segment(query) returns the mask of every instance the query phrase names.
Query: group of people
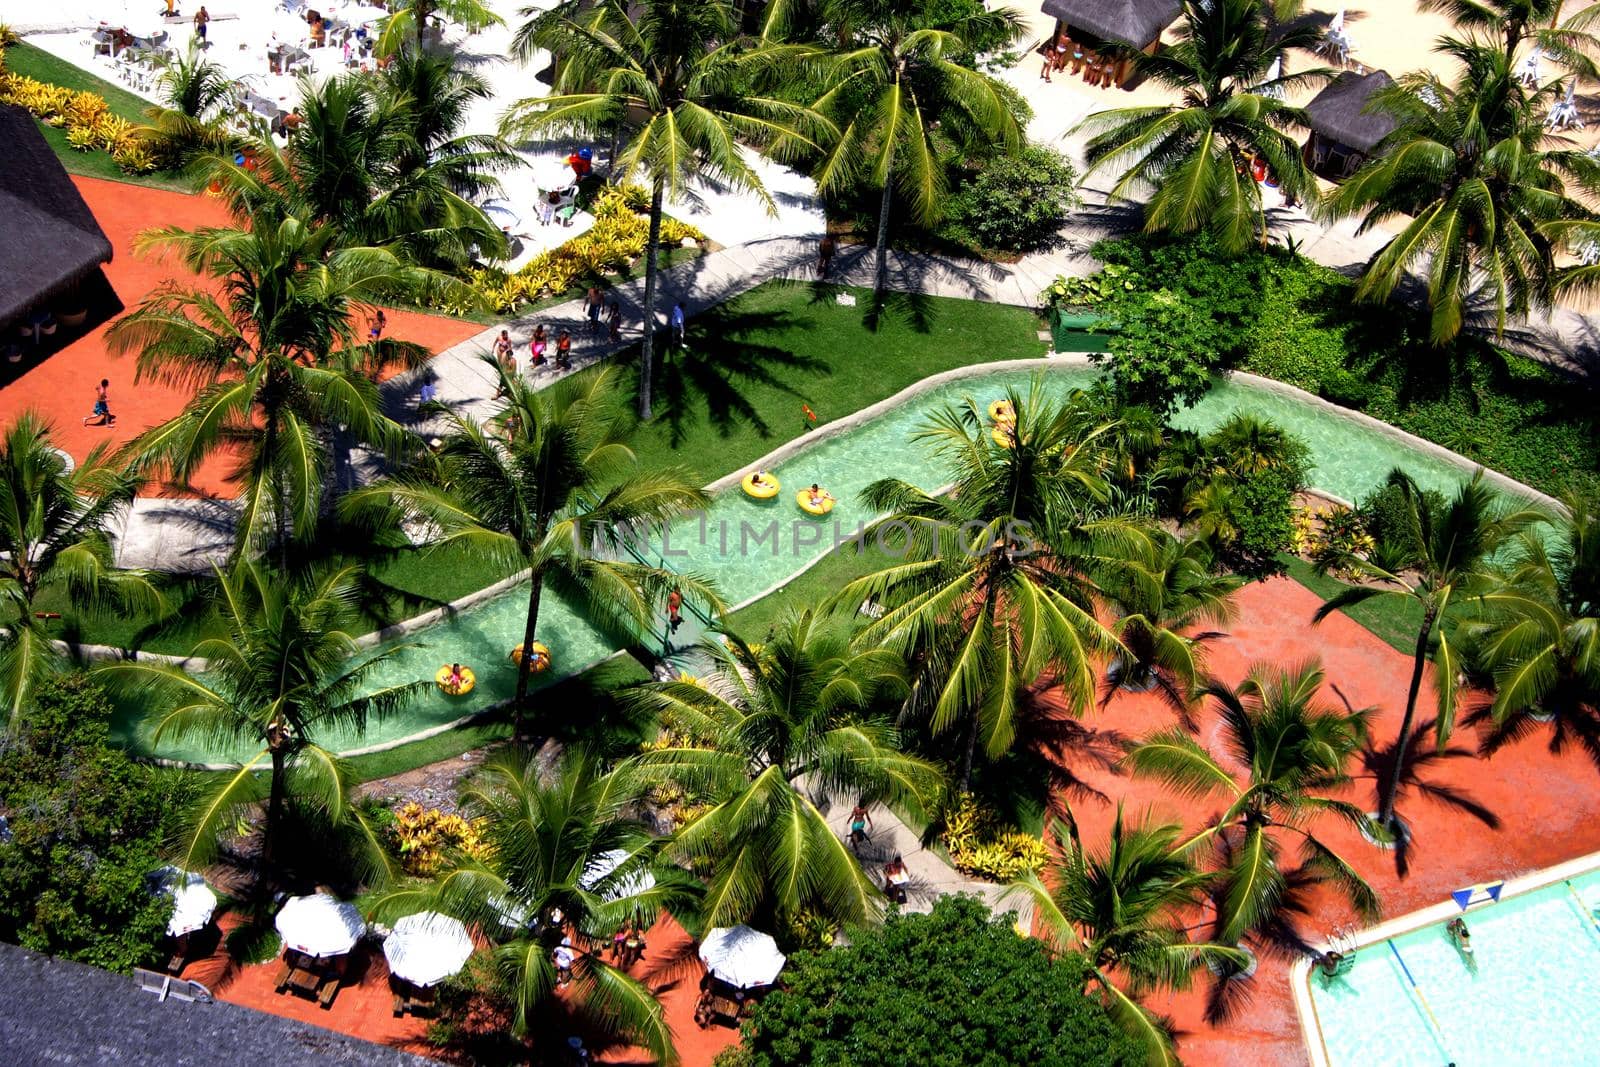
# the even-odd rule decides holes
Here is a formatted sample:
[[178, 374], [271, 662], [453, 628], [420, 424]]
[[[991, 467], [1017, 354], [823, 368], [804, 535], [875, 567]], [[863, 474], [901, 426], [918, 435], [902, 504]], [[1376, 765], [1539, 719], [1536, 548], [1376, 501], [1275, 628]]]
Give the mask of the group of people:
[[[903, 906], [908, 902], [907, 888], [910, 882], [910, 875], [901, 854], [895, 853], [892, 859], [883, 869], [885, 894], [894, 902]], [[873, 827], [873, 822], [868, 808], [864, 800], [855, 805], [850, 814], [847, 841], [853, 851], [859, 854], [861, 846], [865, 844]]]
[[1087, 83], [1095, 87], [1107, 88], [1118, 84], [1120, 67], [1124, 60], [1116, 55], [1099, 55], [1080, 42], [1073, 40], [1064, 27], [1047, 49], [1041, 73], [1042, 81], [1051, 82], [1053, 73], [1082, 74]]
[[[516, 376], [520, 371], [515, 349], [517, 344], [510, 338], [508, 329], [502, 329], [494, 344], [494, 357], [508, 378]], [[549, 335], [545, 325], [541, 323], [536, 326], [528, 347], [528, 365], [530, 369], [546, 364], [549, 348]], [[563, 371], [572, 369], [571, 356], [572, 337], [570, 331], [564, 328], [559, 331], [555, 342], [554, 367]], [[496, 390], [495, 398], [499, 399], [504, 393], [503, 387]]]

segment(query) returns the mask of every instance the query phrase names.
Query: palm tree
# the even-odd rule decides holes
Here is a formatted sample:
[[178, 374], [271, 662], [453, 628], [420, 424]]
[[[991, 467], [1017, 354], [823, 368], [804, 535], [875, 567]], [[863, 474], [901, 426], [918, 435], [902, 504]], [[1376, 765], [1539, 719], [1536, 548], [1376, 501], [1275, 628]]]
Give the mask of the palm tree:
[[821, 59], [828, 87], [812, 108], [833, 120], [839, 131], [818, 164], [815, 179], [823, 192], [850, 187], [863, 177], [881, 191], [876, 242], [875, 291], [880, 302], [887, 283], [888, 226], [896, 189], [918, 221], [927, 225], [939, 217], [946, 187], [940, 128], [961, 126], [993, 148], [1014, 152], [1024, 137], [998, 81], [957, 61], [972, 52], [968, 42], [979, 37], [1013, 39], [1023, 32], [1019, 17], [1007, 8], [956, 17], [930, 15], [923, 5], [909, 5], [897, 0], [822, 0], [822, 15], [837, 39]]
[[1569, 721], [1585, 707], [1600, 707], [1600, 519], [1589, 501], [1573, 495], [1564, 501], [1566, 511], [1547, 528], [1521, 532], [1504, 566], [1493, 569], [1474, 603], [1481, 616], [1464, 623], [1469, 660], [1493, 676], [1496, 693], [1487, 710], [1496, 728], [1527, 726], [1528, 714], [1543, 711]]
[[691, 862], [709, 863], [715, 869], [702, 908], [702, 919], [709, 927], [741, 922], [759, 913], [782, 922], [793, 922], [807, 912], [839, 923], [862, 920], [874, 911], [878, 893], [843, 840], [831, 830], [813, 795], [867, 796], [894, 805], [916, 817], [929, 810], [940, 794], [941, 774], [934, 765], [902, 752], [898, 732], [870, 711], [877, 696], [903, 691], [903, 662], [887, 649], [852, 651], [843, 637], [823, 629], [809, 610], [788, 620], [765, 645], [752, 645], [733, 635], [703, 645], [713, 667], [707, 677], [649, 684], [629, 693], [635, 707], [659, 714], [665, 727], [684, 740], [636, 756], [637, 771], [649, 778], [676, 780], [710, 801], [710, 809], [678, 832], [671, 851]]
[[160, 470], [183, 486], [205, 459], [226, 448], [238, 455], [232, 474], [242, 485], [237, 549], [256, 550], [271, 542], [284, 554], [291, 534], [311, 531], [318, 515], [328, 466], [328, 435], [336, 426], [359, 442], [395, 453], [405, 440], [405, 430], [382, 412], [376, 377], [386, 368], [417, 365], [428, 355], [421, 346], [389, 339], [362, 344], [356, 320], [375, 298], [435, 284], [457, 292], [465, 287], [405, 263], [384, 249], [340, 247], [335, 227], [309, 225], [292, 215], [274, 224], [260, 219], [254, 229], [168, 227], [141, 233], [136, 246], [140, 251], [173, 250], [191, 270], [213, 279], [213, 287], [169, 285], [151, 295], [107, 332], [107, 344], [115, 354], [137, 353], [136, 382], [147, 378], [195, 388], [196, 395], [180, 414], [147, 431], [126, 446], [125, 454], [137, 471]]
[[96, 447], [83, 464], [73, 467], [67, 455], [53, 445], [50, 431], [37, 415], [25, 411], [0, 435], [0, 628], [0, 679], [7, 725], [14, 724], [37, 684], [62, 668], [65, 660], [47, 630], [39, 598], [61, 596], [76, 608], [113, 608], [136, 613], [160, 610], [164, 602], [144, 572], [114, 569], [107, 528], [134, 496], [139, 482], [134, 474], [105, 462], [105, 446]]
[[1217, 704], [1226, 749], [1246, 775], [1242, 785], [1222, 762], [1186, 731], [1175, 728], [1157, 732], [1131, 748], [1126, 759], [1135, 774], [1158, 778], [1183, 793], [1197, 797], [1224, 796], [1229, 806], [1184, 848], [1212, 841], [1224, 863], [1217, 891], [1216, 941], [1238, 946], [1247, 935], [1269, 936], [1279, 925], [1295, 873], [1283, 870], [1282, 853], [1287, 838], [1299, 838], [1301, 870], [1336, 885], [1363, 916], [1376, 917], [1378, 897], [1352, 866], [1305, 827], [1317, 815], [1331, 815], [1364, 830], [1368, 820], [1357, 805], [1325, 795], [1349, 782], [1345, 764], [1361, 753], [1371, 709], [1355, 711], [1318, 702], [1325, 674], [1314, 662], [1288, 669], [1255, 666], [1236, 689], [1214, 681], [1203, 690]]
[[469, 34], [480, 32], [493, 26], [504, 25], [504, 21], [484, 0], [402, 0], [401, 4], [391, 7], [391, 14], [383, 22], [375, 48], [379, 56], [401, 56], [408, 50], [423, 52], [425, 32], [429, 19], [450, 21], [460, 26]]
[[1108, 702], [1118, 687], [1140, 690], [1154, 688], [1185, 718], [1195, 690], [1205, 675], [1204, 644], [1223, 635], [1215, 631], [1189, 632], [1201, 624], [1225, 624], [1236, 615], [1231, 595], [1244, 583], [1238, 576], [1214, 572], [1212, 550], [1200, 539], [1183, 540], [1160, 530], [1151, 533], [1148, 552], [1143, 556], [1108, 561], [1102, 568], [1099, 586], [1105, 601], [1116, 610], [1119, 619], [1112, 629], [1126, 650], [1108, 671], [1104, 702]]
[[[1118, 1022], [1146, 1044], [1152, 1064], [1176, 1065], [1172, 1036], [1164, 1022], [1138, 1002], [1147, 994], [1161, 989], [1189, 989], [1195, 969], [1207, 961], [1236, 968], [1247, 965], [1246, 955], [1230, 945], [1192, 940], [1181, 918], [1198, 907], [1214, 876], [1199, 872], [1179, 845], [1181, 826], [1172, 823], [1152, 824], [1148, 820], [1126, 827], [1120, 802], [1103, 853], [1086, 851], [1070, 808], [1054, 833], [1061, 850], [1048, 864], [1045, 877], [1033, 872], [1016, 882], [1007, 895], [1023, 894], [1032, 902], [1036, 919], [1055, 949], [1081, 954], [1090, 964], [1092, 978]], [[1111, 979], [1113, 972], [1120, 976], [1127, 989]]]
[[1090, 706], [1096, 689], [1095, 655], [1124, 650], [1113, 633], [1096, 619], [1093, 576], [1099, 560], [1141, 547], [1143, 535], [1118, 516], [1105, 516], [1107, 449], [1102, 445], [1111, 431], [1079, 397], [1051, 400], [1038, 379], [1025, 395], [1007, 393], [1016, 424], [1004, 447], [995, 442], [985, 412], [972, 400], [936, 412], [914, 438], [928, 443], [951, 466], [951, 492], [938, 495], [894, 478], [874, 482], [862, 494], [869, 512], [886, 515], [867, 532], [881, 539], [909, 530], [903, 558], [846, 585], [830, 602], [853, 613], [865, 600], [884, 606], [883, 614], [858, 632], [857, 648], [891, 648], [918, 668], [907, 712], [928, 717], [935, 734], [960, 727], [960, 785], [968, 790], [979, 740], [991, 759], [1011, 750], [1029, 689], [1048, 675], [1074, 713]]
[[[316, 739], [327, 728], [364, 729], [368, 721], [397, 711], [426, 681], [369, 689], [369, 678], [399, 647], [362, 656], [354, 637], [343, 628], [353, 620], [361, 576], [353, 566], [334, 569], [296, 580], [251, 560], [239, 560], [226, 572], [219, 571], [214, 623], [218, 635], [200, 640], [191, 651], [193, 669], [147, 660], [114, 662], [97, 670], [161, 701], [167, 709], [157, 726], [154, 739], [198, 739], [213, 744], [259, 745], [259, 750], [230, 774], [221, 775], [199, 808], [183, 862], [184, 869], [201, 870], [241, 818], [266, 800], [261, 836], [260, 871], [269, 876], [278, 868], [282, 832], [288, 814], [317, 828], [352, 834], [363, 843], [368, 877], [380, 877], [385, 870], [377, 840], [349, 796], [353, 784], [342, 761]], [[270, 767], [263, 799], [259, 772]]]
[[385, 247], [420, 265], [462, 267], [478, 255], [503, 259], [507, 251], [505, 236], [470, 199], [496, 188], [494, 173], [515, 164], [508, 148], [496, 138], [458, 134], [470, 102], [488, 94], [480, 78], [453, 70], [448, 59], [405, 54], [379, 78], [351, 74], [317, 83], [303, 78], [297, 110], [301, 118], [285, 149], [266, 136], [250, 139], [251, 165], [236, 164], [230, 152], [201, 159], [203, 179], [213, 185], [238, 221], [260, 228], [293, 217], [332, 228], [341, 245]]
[[[720, 601], [704, 583], [693, 577], [609, 557], [600, 550], [613, 549], [643, 526], [655, 526], [707, 503], [709, 497], [674, 469], [637, 473], [610, 368], [562, 380], [549, 389], [535, 390], [522, 376], [507, 373], [488, 356], [506, 399], [488, 429], [470, 417], [452, 412], [434, 464], [353, 492], [346, 503], [352, 511], [399, 512], [438, 531], [432, 549], [458, 546], [506, 573], [526, 569], [531, 585], [522, 647], [535, 641], [542, 594], [547, 583], [585, 606], [588, 617], [629, 641], [649, 625], [663, 596], [674, 587], [720, 611]], [[513, 711], [519, 728], [528, 690], [528, 671], [519, 671]]]
[[[630, 923], [646, 929], [664, 909], [690, 916], [701, 888], [690, 874], [662, 859], [662, 844], [636, 816], [644, 782], [627, 772], [603, 770], [591, 752], [568, 748], [552, 773], [531, 753], [505, 751], [490, 758], [463, 794], [463, 809], [479, 824], [486, 848], [480, 860], [462, 856], [430, 886], [393, 891], [377, 904], [376, 916], [391, 919], [422, 910], [437, 910], [476, 925], [494, 945], [495, 962], [513, 997], [512, 1032], [523, 1039], [533, 1030], [540, 1010], [555, 1003], [557, 975], [551, 952], [571, 930], [609, 944], [611, 933]], [[676, 1063], [676, 1050], [661, 1006], [646, 986], [592, 952], [577, 949], [567, 1004], [605, 1032], [618, 1034], [646, 1049], [662, 1064]]]
[[1586, 226], [1593, 217], [1584, 205], [1600, 190], [1600, 162], [1545, 131], [1543, 108], [1561, 91], [1558, 82], [1533, 91], [1523, 88], [1510, 59], [1493, 47], [1445, 38], [1439, 49], [1459, 60], [1464, 69], [1453, 87], [1430, 73], [1412, 73], [1379, 93], [1372, 105], [1392, 115], [1397, 125], [1372, 158], [1330, 197], [1325, 207], [1330, 218], [1360, 217], [1359, 233], [1405, 216], [1401, 230], [1370, 259], [1356, 292], [1361, 299], [1387, 300], [1416, 267], [1425, 275], [1431, 314], [1430, 335], [1437, 344], [1455, 338], [1477, 304], [1492, 308], [1496, 332], [1503, 332], [1507, 318], [1550, 308], [1557, 286], [1555, 248], [1573, 226]]
[[192, 41], [185, 54], [172, 61], [162, 72], [157, 81], [162, 94], [162, 103], [146, 109], [145, 113], [170, 149], [180, 153], [180, 160], [198, 150], [222, 152], [235, 137], [216, 123], [234, 100], [234, 81], [223, 67], [211, 61]]
[[1318, 562], [1323, 569], [1342, 568], [1374, 578], [1382, 583], [1351, 586], [1330, 598], [1315, 611], [1314, 622], [1379, 596], [1406, 597], [1418, 602], [1423, 612], [1415, 643], [1414, 660], [1391, 778], [1381, 788], [1376, 823], [1383, 831], [1398, 838], [1404, 831], [1394, 816], [1394, 808], [1405, 762], [1405, 741], [1410, 737], [1423, 676], [1430, 654], [1435, 662], [1434, 686], [1438, 703], [1435, 736], [1442, 749], [1453, 729], [1456, 712], [1457, 679], [1461, 666], [1446, 625], [1463, 602], [1480, 591], [1487, 579], [1490, 559], [1509, 536], [1543, 518], [1536, 512], [1521, 509], [1510, 513], [1498, 507], [1480, 472], [1460, 487], [1442, 511], [1402, 470], [1392, 470], [1386, 482], [1402, 493], [1405, 531], [1397, 543], [1379, 543], [1371, 561], [1345, 554]]
[[1317, 67], [1269, 80], [1266, 75], [1289, 48], [1314, 49], [1321, 36], [1318, 18], [1300, 14], [1279, 22], [1263, 0], [1183, 0], [1178, 42], [1153, 54], [1135, 56], [1135, 73], [1179, 93], [1179, 103], [1114, 109], [1091, 114], [1074, 129], [1093, 133], [1087, 147], [1088, 175], [1107, 167], [1123, 168], [1109, 196], [1124, 199], [1138, 187], [1152, 190], [1144, 209], [1146, 232], [1188, 233], [1209, 229], [1225, 251], [1240, 251], [1265, 237], [1266, 225], [1259, 187], [1249, 174], [1249, 156], [1263, 159], [1286, 195], [1311, 204], [1318, 196], [1315, 180], [1302, 158], [1299, 144], [1285, 131], [1305, 127], [1305, 112], [1280, 100], [1283, 90], [1317, 83], [1332, 72]]
[[1595, 72], [1589, 57], [1597, 42], [1587, 30], [1600, 18], [1600, 5], [1591, 4], [1560, 21], [1564, 0], [1421, 0], [1419, 7], [1446, 15], [1455, 26], [1472, 34], [1499, 35], [1503, 53], [1508, 62], [1516, 58], [1524, 43], [1531, 42], [1535, 48], [1578, 73], [1592, 76]]
[[627, 141], [612, 165], [613, 178], [625, 181], [639, 175], [651, 189], [645, 284], [639, 402], [640, 418], [650, 418], [661, 218], [666, 196], [678, 197], [692, 179], [701, 177], [758, 196], [771, 212], [776, 207], [740, 144], [760, 145], [769, 154], [785, 159], [801, 148], [816, 148], [811, 134], [821, 123], [804, 107], [748, 91], [752, 76], [773, 60], [767, 52], [747, 52], [737, 40], [736, 24], [727, 0], [645, 0], [631, 5], [620, 0], [569, 0], [523, 24], [515, 36], [513, 51], [526, 64], [541, 47], [562, 57], [554, 95], [517, 101], [504, 115], [501, 131], [514, 138], [570, 134], [607, 139], [624, 130]]

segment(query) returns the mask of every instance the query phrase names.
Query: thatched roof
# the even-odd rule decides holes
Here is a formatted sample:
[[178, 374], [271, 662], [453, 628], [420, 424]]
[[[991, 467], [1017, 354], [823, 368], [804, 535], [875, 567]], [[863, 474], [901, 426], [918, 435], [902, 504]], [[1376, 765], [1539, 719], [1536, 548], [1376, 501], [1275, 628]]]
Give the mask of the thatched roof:
[[112, 258], [112, 247], [30, 114], [17, 107], [0, 104], [0, 185], [0, 301], [0, 324], [14, 320], [38, 304], [63, 291]]
[[1374, 93], [1393, 83], [1393, 79], [1383, 70], [1375, 70], [1363, 75], [1347, 70], [1322, 90], [1305, 108], [1309, 127], [1319, 135], [1368, 154], [1396, 127], [1395, 118], [1384, 112], [1366, 109]]
[[1141, 50], [1157, 40], [1164, 29], [1177, 19], [1180, 12], [1180, 0], [1044, 0], [1041, 10], [1075, 28], [1111, 42], [1126, 44]]

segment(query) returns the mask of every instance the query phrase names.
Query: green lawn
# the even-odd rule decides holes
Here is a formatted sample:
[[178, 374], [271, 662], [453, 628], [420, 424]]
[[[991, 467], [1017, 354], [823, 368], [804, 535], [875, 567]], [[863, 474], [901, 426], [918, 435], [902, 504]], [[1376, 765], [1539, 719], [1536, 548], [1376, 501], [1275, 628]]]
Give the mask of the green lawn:
[[[1348, 609], [1345, 614], [1378, 637], [1407, 656], [1414, 656], [1417, 631], [1421, 623], [1421, 607], [1414, 600], [1397, 597], [1379, 597]], [[1279, 557], [1286, 565], [1288, 576], [1326, 600], [1348, 586], [1335, 578], [1318, 574], [1310, 564], [1296, 557], [1284, 554]]]
[[[133, 123], [142, 124], [146, 122], [144, 111], [151, 104], [123, 88], [23, 41], [4, 50], [5, 67], [10, 71], [78, 91], [91, 91], [105, 98], [112, 112]], [[38, 123], [48, 143], [70, 173], [188, 192], [192, 187], [168, 172], [134, 176], [124, 173], [104, 151], [80, 152], [67, 145], [65, 130]]]

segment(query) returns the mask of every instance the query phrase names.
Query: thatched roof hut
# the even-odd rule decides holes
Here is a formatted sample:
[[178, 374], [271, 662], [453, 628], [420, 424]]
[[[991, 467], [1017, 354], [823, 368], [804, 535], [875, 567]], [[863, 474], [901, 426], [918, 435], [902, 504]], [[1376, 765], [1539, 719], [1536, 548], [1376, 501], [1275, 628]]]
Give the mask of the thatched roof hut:
[[1143, 50], [1159, 39], [1161, 34], [1180, 14], [1180, 0], [1044, 0], [1041, 10], [1071, 27], [1110, 42], [1128, 45], [1137, 50]]
[[1325, 87], [1305, 108], [1309, 127], [1318, 136], [1370, 155], [1381, 141], [1393, 131], [1396, 125], [1395, 119], [1387, 113], [1367, 108], [1376, 91], [1393, 84], [1393, 79], [1381, 69], [1364, 74], [1346, 71]]
[[112, 258], [113, 248], [29, 113], [17, 107], [0, 105], [0, 164], [0, 274], [0, 324], [8, 323], [70, 288]]

